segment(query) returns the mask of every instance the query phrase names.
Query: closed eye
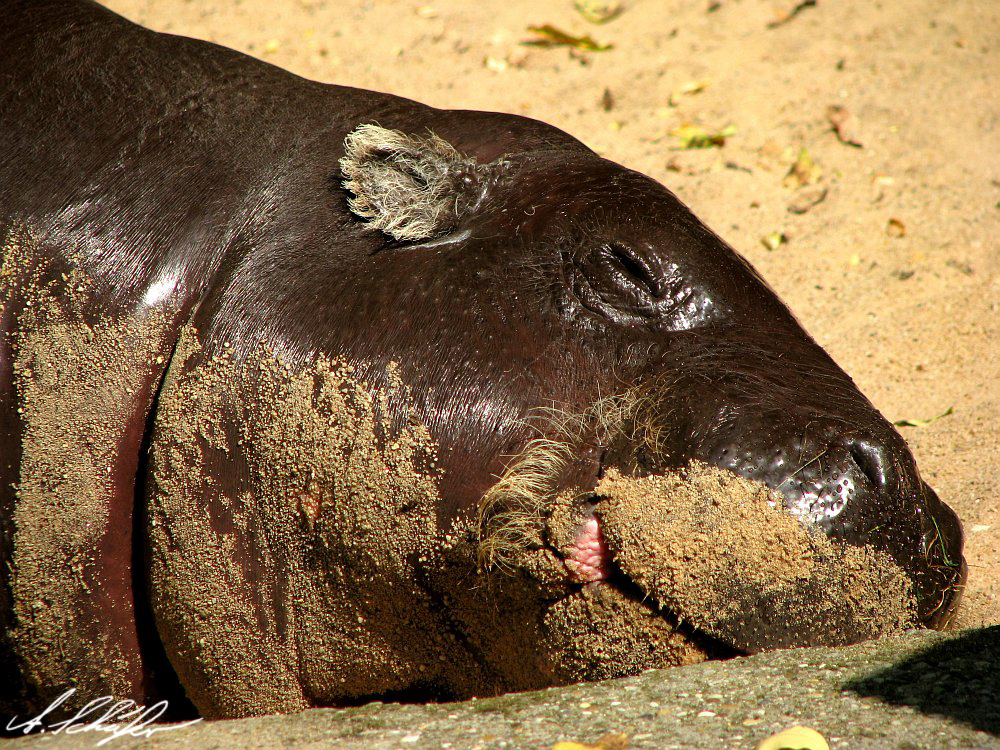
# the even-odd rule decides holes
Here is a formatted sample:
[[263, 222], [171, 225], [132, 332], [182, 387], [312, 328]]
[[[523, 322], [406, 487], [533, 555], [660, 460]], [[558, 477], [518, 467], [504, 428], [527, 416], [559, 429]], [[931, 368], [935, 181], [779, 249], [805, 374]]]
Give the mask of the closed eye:
[[631, 326], [651, 324], [665, 330], [684, 330], [703, 325], [725, 313], [705, 290], [687, 282], [677, 265], [664, 259], [653, 246], [632, 247], [620, 241], [614, 240], [599, 244], [589, 244], [583, 252], [572, 254], [567, 260], [571, 267], [571, 292], [584, 308], [619, 325]]
[[622, 274], [629, 278], [639, 289], [653, 299], [659, 299], [663, 293], [661, 281], [645, 259], [633, 253], [626, 247], [617, 243], [612, 243], [602, 247], [601, 252], [610, 263], [618, 268]]

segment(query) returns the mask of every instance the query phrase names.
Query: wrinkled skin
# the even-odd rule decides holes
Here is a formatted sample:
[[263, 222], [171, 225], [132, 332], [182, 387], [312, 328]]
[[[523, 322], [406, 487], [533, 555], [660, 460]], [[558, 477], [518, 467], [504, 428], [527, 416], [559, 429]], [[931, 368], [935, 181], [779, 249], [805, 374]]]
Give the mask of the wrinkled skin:
[[[535, 432], [525, 420], [547, 406], [580, 413], [601, 397], [638, 385], [651, 397], [661, 430], [656, 452], [629, 440], [590, 443], [569, 465], [558, 488], [587, 493], [611, 466], [636, 475], [682, 467], [693, 458], [763, 482], [783, 493], [788, 511], [837, 540], [886, 551], [914, 582], [919, 621], [941, 627], [953, 612], [964, 577], [959, 519], [920, 478], [905, 442], [806, 333], [758, 274], [660, 184], [596, 156], [562, 131], [524, 118], [490, 113], [436, 110], [392, 96], [309, 82], [217, 46], [145, 31], [88, 2], [3, 1], [0, 39], [0, 232], [6, 239], [25, 226], [38, 247], [31, 267], [16, 267], [0, 316], [0, 668], [21, 678], [0, 687], [0, 706], [12, 711], [46, 703], [62, 686], [37, 683], [20, 635], [31, 630], [16, 601], [18, 483], [26, 483], [23, 455], [32, 426], [16, 368], [32, 289], [70, 297], [74, 269], [89, 281], [67, 316], [94, 325], [156, 313], [158, 322], [127, 404], [110, 415], [110, 488], [97, 505], [100, 534], [68, 587], [79, 653], [65, 673], [94, 695], [180, 701], [175, 669], [199, 710], [211, 716], [254, 712], [216, 703], [173, 638], [162, 639], [150, 608], [143, 535], [145, 499], [158, 491], [145, 455], [173, 438], [153, 433], [168, 367], [194, 378], [218, 353], [242, 362], [267, 349], [295, 372], [323, 357], [352, 364], [356, 380], [374, 390], [388, 388], [391, 362], [413, 397], [386, 405], [388, 424], [421, 423], [437, 446], [435, 533], [472, 526], [480, 499]], [[372, 229], [349, 210], [339, 165], [346, 135], [362, 123], [443, 139], [483, 169], [457, 185], [464, 211], [425, 240], [399, 241]], [[233, 495], [254, 489], [245, 448], [233, 447], [224, 459], [209, 461], [212, 483]], [[419, 692], [420, 682], [375, 681], [370, 689], [335, 694], [304, 691], [303, 703], [275, 704], [279, 710], [317, 702], [346, 702], [386, 690]], [[743, 631], [739, 621], [713, 636], [738, 651], [801, 644]], [[478, 685], [436, 685], [445, 697], [528, 686], [500, 676]], [[233, 431], [257, 408], [237, 382], [226, 413]], [[174, 352], [184, 325], [195, 329], [199, 351], [181, 363]], [[868, 635], [816, 631], [808, 642], [843, 642]], [[241, 548], [233, 566], [254, 570], [253, 545]], [[117, 653], [115, 682], [93, 666]]]

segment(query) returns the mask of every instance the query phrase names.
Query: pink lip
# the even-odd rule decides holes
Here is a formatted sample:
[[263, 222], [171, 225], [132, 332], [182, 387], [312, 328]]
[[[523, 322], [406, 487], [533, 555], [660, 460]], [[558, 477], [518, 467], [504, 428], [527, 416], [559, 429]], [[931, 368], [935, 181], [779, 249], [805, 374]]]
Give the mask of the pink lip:
[[606, 580], [609, 574], [608, 565], [608, 551], [600, 524], [596, 517], [591, 517], [581, 525], [573, 546], [569, 551], [564, 562], [574, 578], [587, 583]]

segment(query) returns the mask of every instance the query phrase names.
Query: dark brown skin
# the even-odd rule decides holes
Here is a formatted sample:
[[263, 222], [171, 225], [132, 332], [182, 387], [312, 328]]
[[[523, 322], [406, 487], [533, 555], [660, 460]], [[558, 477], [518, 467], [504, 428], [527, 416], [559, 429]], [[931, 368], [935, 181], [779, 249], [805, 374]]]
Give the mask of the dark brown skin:
[[[539, 122], [504, 114], [436, 110], [398, 97], [311, 82], [219, 46], [146, 31], [85, 0], [5, 0], [0, 8], [0, 235], [26, 224], [40, 241], [42, 275], [21, 285], [41, 285], [77, 267], [96, 282], [78, 315], [87, 322], [118, 320], [150, 305], [166, 317], [161, 361], [150, 367], [118, 425], [106, 535], [82, 572], [92, 594], [80, 597], [74, 621], [82, 643], [110, 639], [121, 655], [130, 697], [144, 704], [179, 692], [147, 605], [140, 529], [149, 431], [158, 392], [181, 326], [192, 322], [207, 353], [229, 351], [237, 359], [265, 345], [294, 367], [310, 363], [318, 353], [355, 364], [357, 378], [377, 389], [386, 385], [386, 366], [394, 361], [415, 396], [416, 414], [439, 446], [439, 529], [472, 515], [481, 497], [532, 434], [522, 420], [544, 405], [581, 411], [600, 397], [640, 383], [661, 394], [665, 450], [655, 457], [629, 444], [581, 454], [565, 486], [592, 488], [607, 466], [640, 473], [681, 466], [694, 458], [767, 483], [833, 538], [886, 550], [915, 581], [922, 621], [941, 626], [954, 609], [964, 573], [961, 524], [923, 481], [903, 440], [809, 336], [755, 271], [657, 182], [600, 158], [565, 133]], [[349, 211], [339, 165], [345, 136], [363, 122], [420, 135], [432, 131], [487, 169], [469, 189], [484, 198], [432, 243], [400, 242], [372, 230]], [[0, 300], [0, 672], [0, 713], [43, 705], [63, 687], [6, 680], [28, 672], [10, 629], [17, 627], [7, 563], [16, 556], [13, 522], [24, 432], [10, 334], [24, 311], [24, 299]], [[739, 621], [726, 634], [729, 644], [743, 651], [823, 640], [821, 635], [776, 630], [771, 639], [748, 635]], [[95, 696], [108, 692], [82, 661], [76, 666], [82, 692]], [[177, 271], [176, 293], [143, 302], [167, 269]], [[239, 455], [215, 477], [223, 487], [241, 484]], [[841, 504], [837, 488], [846, 477], [855, 489]]]

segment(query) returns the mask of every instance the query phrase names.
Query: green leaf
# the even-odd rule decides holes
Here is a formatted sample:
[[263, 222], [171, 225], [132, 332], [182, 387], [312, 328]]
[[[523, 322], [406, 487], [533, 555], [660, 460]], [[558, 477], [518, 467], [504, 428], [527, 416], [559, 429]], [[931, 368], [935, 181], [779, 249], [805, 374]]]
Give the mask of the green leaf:
[[782, 231], [774, 231], [761, 238], [761, 242], [768, 250], [773, 251], [777, 249], [783, 244], [787, 242], [787, 237]]
[[613, 45], [596, 42], [590, 35], [574, 36], [549, 24], [539, 26], [529, 26], [528, 30], [536, 34], [536, 38], [522, 42], [527, 45], [549, 48], [561, 46], [567, 46], [584, 51], [605, 51], [611, 49]]
[[816, 183], [822, 174], [822, 170], [814, 161], [806, 148], [800, 148], [796, 160], [783, 180], [783, 185], [788, 188], [795, 188]]
[[896, 427], [925, 427], [937, 420], [950, 415], [954, 412], [954, 407], [949, 407], [945, 412], [933, 417], [925, 419], [904, 419], [892, 422]]
[[816, 730], [802, 726], [795, 726], [765, 739], [757, 745], [757, 750], [830, 750], [829, 745], [823, 736]]
[[712, 133], [696, 125], [686, 124], [672, 130], [671, 134], [679, 138], [680, 149], [698, 149], [723, 146], [728, 138], [736, 132], [734, 125], [729, 125], [719, 131]]

